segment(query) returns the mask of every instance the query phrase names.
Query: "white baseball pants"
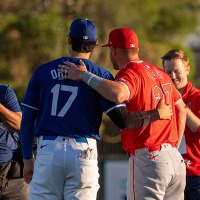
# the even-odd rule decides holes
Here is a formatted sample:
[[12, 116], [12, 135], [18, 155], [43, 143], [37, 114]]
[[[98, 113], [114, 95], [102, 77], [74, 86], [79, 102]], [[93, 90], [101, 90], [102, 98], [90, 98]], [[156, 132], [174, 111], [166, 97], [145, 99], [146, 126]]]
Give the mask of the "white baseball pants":
[[97, 192], [99, 188], [98, 180], [99, 178], [97, 157], [97, 153], [96, 140], [87, 138], [87, 143], [77, 142], [72, 138], [63, 137], [59, 136], [54, 140], [45, 140], [40, 136], [37, 152], [36, 160], [34, 164], [34, 172], [32, 180], [30, 184], [30, 192], [29, 199], [32, 200], [96, 200]]

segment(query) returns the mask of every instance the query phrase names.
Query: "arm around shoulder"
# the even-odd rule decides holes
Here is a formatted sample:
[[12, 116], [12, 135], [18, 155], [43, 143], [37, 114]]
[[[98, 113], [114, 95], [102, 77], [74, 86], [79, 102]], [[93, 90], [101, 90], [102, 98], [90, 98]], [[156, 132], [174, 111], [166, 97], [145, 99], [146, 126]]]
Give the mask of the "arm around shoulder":
[[128, 129], [132, 128], [134, 129], [141, 128], [148, 125], [153, 122], [160, 119], [160, 116], [158, 110], [153, 110], [145, 112], [128, 112], [125, 106], [120, 108], [117, 108], [113, 110], [106, 114], [110, 117], [110, 118], [115, 124], [117, 126], [121, 129]]
[[147, 111], [129, 112], [128, 111], [126, 107], [123, 107], [117, 108], [113, 110], [106, 114], [110, 117], [110, 118], [119, 128], [123, 129], [134, 128], [132, 129], [141, 128], [150, 124], [160, 119], [167, 120], [171, 119], [172, 113], [172, 111], [171, 106], [163, 104], [163, 100], [161, 100], [158, 105], [156, 109], [151, 110]]
[[81, 80], [87, 84], [89, 86], [95, 90], [105, 98], [111, 101], [119, 103], [126, 101], [128, 99], [129, 93], [127, 87], [125, 87], [122, 83], [110, 80], [104, 79], [93, 74], [91, 72], [85, 71], [82, 75], [82, 76]]

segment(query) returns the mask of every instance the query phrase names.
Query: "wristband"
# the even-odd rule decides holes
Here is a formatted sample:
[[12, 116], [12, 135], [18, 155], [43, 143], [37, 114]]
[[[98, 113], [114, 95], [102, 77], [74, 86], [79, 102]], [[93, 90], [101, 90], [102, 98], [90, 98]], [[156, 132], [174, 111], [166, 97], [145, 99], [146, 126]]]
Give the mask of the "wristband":
[[144, 126], [146, 126], [150, 124], [150, 115], [149, 115], [146, 113], [142, 111], [139, 113], [141, 113], [143, 120], [142, 128]]
[[86, 71], [82, 74], [81, 79], [81, 80], [96, 91], [98, 91], [99, 86], [100, 86], [104, 79], [93, 74], [93, 73]]

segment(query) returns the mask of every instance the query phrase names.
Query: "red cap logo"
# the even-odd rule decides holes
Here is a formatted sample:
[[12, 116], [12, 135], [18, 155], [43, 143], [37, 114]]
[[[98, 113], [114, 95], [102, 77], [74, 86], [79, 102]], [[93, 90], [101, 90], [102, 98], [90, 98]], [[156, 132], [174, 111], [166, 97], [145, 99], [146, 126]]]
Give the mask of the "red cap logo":
[[123, 27], [121, 28], [115, 29], [110, 32], [109, 37], [109, 43], [105, 45], [101, 46], [104, 47], [109, 47], [111, 46], [117, 48], [138, 48], [138, 39], [136, 33], [132, 30], [128, 28]]

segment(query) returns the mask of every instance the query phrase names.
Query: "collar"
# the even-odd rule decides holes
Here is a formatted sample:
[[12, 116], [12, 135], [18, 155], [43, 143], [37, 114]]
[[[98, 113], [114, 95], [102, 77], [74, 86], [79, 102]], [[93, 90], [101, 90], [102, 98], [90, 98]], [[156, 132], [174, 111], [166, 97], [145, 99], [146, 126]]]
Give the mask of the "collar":
[[131, 63], [142, 63], [144, 61], [140, 60], [131, 60], [133, 61], [129, 61], [129, 62], [125, 64], [123, 68], [124, 68]]
[[189, 80], [186, 86], [182, 95], [182, 99], [185, 100], [189, 97], [188, 96], [190, 93], [193, 86], [191, 82]]

